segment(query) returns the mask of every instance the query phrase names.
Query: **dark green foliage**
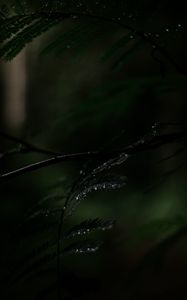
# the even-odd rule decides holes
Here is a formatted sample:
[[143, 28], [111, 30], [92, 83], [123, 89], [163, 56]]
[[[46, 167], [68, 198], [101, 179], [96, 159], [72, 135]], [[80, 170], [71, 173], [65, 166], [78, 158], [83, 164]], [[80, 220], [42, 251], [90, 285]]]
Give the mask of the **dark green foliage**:
[[77, 225], [76, 225], [65, 233], [64, 238], [67, 239], [78, 236], [83, 236], [92, 233], [96, 231], [103, 231], [111, 229], [113, 226], [114, 221], [105, 221], [98, 219], [94, 219], [92, 220], [87, 220]]
[[[87, 235], [95, 232], [104, 231], [112, 229], [114, 222], [101, 220], [100, 219], [86, 220], [66, 230], [65, 222], [69, 216], [73, 213], [78, 204], [90, 194], [88, 193], [106, 190], [114, 190], [123, 187], [126, 183], [126, 177], [110, 174], [107, 173], [111, 168], [124, 162], [124, 161], [120, 155], [120, 158], [109, 159], [100, 165], [92, 167], [91, 168], [87, 166], [73, 185], [73, 187], [62, 194], [59, 188], [59, 194], [56, 189], [59, 187], [55, 185], [51, 192], [50, 196], [38, 202], [34, 209], [27, 216], [23, 225], [23, 230], [19, 229], [18, 232], [21, 238], [30, 239], [29, 226], [32, 234], [35, 234], [36, 240], [31, 247], [34, 249], [25, 255], [18, 264], [19, 268], [16, 265], [8, 281], [11, 286], [22, 280], [28, 280], [45, 270], [45, 273], [52, 265], [55, 269], [56, 259], [60, 273], [61, 265], [61, 258], [68, 255], [81, 254], [90, 254], [96, 252], [103, 243], [94, 239], [90, 240], [84, 239]], [[45, 208], [44, 205], [51, 204], [52, 201], [53, 208]], [[41, 225], [42, 223], [46, 224], [42, 229]], [[72, 241], [72, 239], [78, 239], [78, 241]], [[58, 236], [54, 233], [58, 231]], [[60, 224], [57, 223], [60, 218]], [[106, 174], [102, 173], [107, 170]], [[61, 204], [59, 205], [59, 198]]]
[[101, 242], [93, 242], [84, 241], [84, 242], [80, 243], [82, 242], [72, 244], [64, 249], [63, 252], [65, 255], [80, 254], [87, 254], [96, 252], [100, 247], [101, 246]]
[[[96, 177], [92, 174], [82, 179], [76, 187], [76, 190], [72, 192], [66, 207], [67, 213], [65, 214], [70, 215], [71, 215], [82, 200], [86, 198], [90, 193], [105, 190], [113, 190], [118, 189], [126, 185], [126, 177], [122, 176], [114, 176], [112, 175], [99, 177], [99, 176]], [[109, 165], [108, 168], [110, 168]]]
[[[124, 117], [134, 101], [141, 101], [147, 90], [151, 92], [150, 95], [160, 95], [186, 86], [186, 79], [185, 74], [164, 48], [160, 46], [155, 33], [148, 33], [131, 24], [127, 15], [113, 16], [113, 9], [117, 6], [120, 12], [124, 6], [123, 0], [116, 4], [112, 1], [103, 1], [103, 6], [98, 8], [95, 1], [90, 1], [89, 6], [86, 1], [82, 1], [82, 5], [77, 1], [27, 1], [27, 3], [20, 1], [13, 1], [10, 5], [2, 4], [0, 18], [0, 57], [6, 61], [11, 60], [36, 38], [54, 28], [57, 29], [44, 46], [42, 42], [41, 59], [46, 55], [54, 55], [61, 59], [67, 55], [78, 55], [93, 47], [98, 42], [106, 43], [98, 55], [98, 60], [103, 67], [109, 67], [110, 73], [109, 80], [94, 88], [90, 94], [65, 115], [60, 112], [60, 122], [66, 124], [76, 120], [76, 128], [92, 123], [101, 128], [104, 121], [110, 119], [113, 123], [116, 117]], [[136, 147], [142, 151], [162, 145], [171, 141], [166, 134], [160, 141], [156, 126], [154, 126], [152, 132], [131, 145], [126, 149], [121, 149], [113, 153], [86, 153], [86, 165], [83, 164], [77, 179], [67, 183], [65, 178], [56, 182], [54, 187], [48, 192], [46, 197], [38, 201], [25, 217], [23, 224], [15, 233], [15, 241], [20, 240], [25, 244], [29, 243], [29, 251], [25, 251], [20, 259], [14, 267], [7, 281], [6, 289], [21, 281], [26, 281], [51, 274], [55, 279], [48, 288], [61, 290], [59, 283], [63, 275], [63, 264], [68, 255], [95, 253], [102, 244], [96, 235], [113, 228], [114, 221], [100, 219], [93, 215], [93, 219], [86, 219], [81, 221], [69, 228], [68, 219], [76, 210], [81, 202], [92, 194], [99, 192], [109, 192], [125, 187], [127, 183], [127, 178], [115, 172], [111, 174], [111, 169], [117, 168], [126, 162], [136, 151]], [[158, 243], [145, 255], [138, 267], [128, 281], [135, 282], [141, 277], [141, 273], [151, 264], [160, 266], [171, 245], [178, 242], [179, 238], [186, 236], [186, 223], [179, 218], [168, 220], [159, 220], [145, 224], [133, 234], [143, 240], [158, 239]], [[133, 59], [139, 59], [138, 55], [145, 49], [160, 70], [160, 74], [147, 77], [140, 75], [122, 78], [121, 74]], [[23, 145], [13, 148], [8, 152], [1, 154], [0, 160], [11, 154], [32, 152], [37, 150], [23, 143]], [[165, 61], [169, 62], [177, 70], [179, 74], [168, 74], [165, 70]], [[55, 160], [58, 154], [50, 152], [51, 160]], [[47, 288], [45, 287], [41, 294], [45, 295]], [[158, 9], [157, 4], [151, 13]], [[145, 30], [146, 26], [139, 27]], [[132, 6], [136, 6], [133, 1]]]
[[31, 24], [34, 21], [32, 16], [21, 16], [23, 17], [17, 16], [15, 16], [2, 22], [0, 26], [0, 33], [1, 43], [5, 41], [10, 38], [14, 34], [18, 34], [16, 33], [20, 31], [18, 30], [22, 30], [22, 28], [27, 26]]
[[[61, 22], [61, 18], [54, 19], [50, 19], [47, 17], [42, 17], [42, 18], [36, 15], [34, 16], [23, 17], [20, 22], [20, 18], [16, 23], [12, 25], [12, 21], [10, 27], [13, 26], [13, 30], [16, 35], [15, 38], [13, 35], [12, 39], [8, 40], [3, 46], [0, 50], [0, 56], [4, 58], [6, 60], [10, 60], [15, 56], [25, 47], [27, 43], [31, 42], [34, 38], [40, 35], [54, 26]], [[10, 32], [7, 32], [6, 37], [6, 39], [11, 35]], [[8, 31], [7, 27], [5, 30], [7, 30]]]

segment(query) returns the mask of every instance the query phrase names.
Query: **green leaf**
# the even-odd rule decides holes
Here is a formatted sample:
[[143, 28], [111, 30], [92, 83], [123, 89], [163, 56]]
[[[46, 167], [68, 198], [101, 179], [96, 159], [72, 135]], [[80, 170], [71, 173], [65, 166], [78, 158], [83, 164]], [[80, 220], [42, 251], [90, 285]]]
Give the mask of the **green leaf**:
[[78, 187], [75, 190], [72, 194], [67, 204], [66, 211], [67, 216], [72, 215], [72, 214], [83, 199], [85, 199], [89, 194], [93, 192], [104, 191], [109, 191], [119, 189], [123, 187], [127, 184], [127, 178], [124, 176], [108, 175], [103, 176], [100, 178], [95, 177], [91, 175], [88, 175], [88, 177], [83, 179], [83, 181], [79, 183]]
[[4, 42], [11, 37], [12, 37], [13, 34], [16, 34], [25, 27], [31, 24], [34, 20], [33, 16], [14, 16], [12, 17], [7, 19], [1, 22], [0, 27], [0, 42], [2, 43]]
[[81, 254], [90, 254], [95, 252], [98, 251], [102, 244], [100, 241], [89, 242], [88, 240], [88, 242], [84, 242], [74, 243], [64, 249], [63, 252], [64, 255]]
[[[6, 60], [10, 60], [16, 56], [25, 46], [35, 38], [39, 36], [53, 27], [59, 24], [62, 20], [62, 18], [56, 18], [56, 19], [45, 17], [38, 17], [37, 14], [33, 16], [33, 20], [31, 25], [30, 23], [30, 19], [28, 20], [27, 18], [22, 20], [23, 24], [25, 21], [25, 27], [20, 32], [20, 27], [21, 21], [15, 24], [17, 24], [14, 28], [14, 22], [13, 25], [13, 30], [9, 28], [11, 28], [11, 22], [9, 25], [7, 36], [11, 34], [12, 38], [12, 39], [8, 40], [0, 49], [0, 57], [4, 58]], [[14, 17], [13, 16], [10, 20], [15, 21]], [[12, 34], [15, 33], [15, 35]]]
[[77, 225], [76, 225], [69, 230], [64, 234], [64, 238], [67, 239], [78, 236], [84, 236], [88, 234], [92, 233], [96, 231], [104, 231], [112, 229], [113, 225], [114, 225], [114, 221], [108, 220], [110, 221], [106, 221], [98, 219], [94, 219], [92, 220], [88, 220], [84, 221]]

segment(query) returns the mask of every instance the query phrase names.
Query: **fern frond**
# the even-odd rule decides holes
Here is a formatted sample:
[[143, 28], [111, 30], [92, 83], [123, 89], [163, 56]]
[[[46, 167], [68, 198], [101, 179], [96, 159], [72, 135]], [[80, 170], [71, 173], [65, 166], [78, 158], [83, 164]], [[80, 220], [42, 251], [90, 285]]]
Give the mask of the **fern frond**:
[[83, 182], [79, 184], [79, 187], [72, 194], [67, 204], [66, 210], [66, 214], [67, 216], [72, 215], [72, 214], [83, 199], [85, 199], [90, 193], [94, 192], [107, 190], [109, 191], [122, 188], [123, 187], [127, 184], [127, 179], [125, 176], [121, 176], [107, 175], [109, 176], [104, 176], [100, 178], [97, 178], [88, 176], [88, 178], [83, 180]]
[[129, 157], [129, 155], [125, 153], [122, 153], [116, 157], [113, 158], [105, 161], [105, 162], [93, 169], [92, 174], [95, 175], [102, 172], [106, 170], [108, 171], [109, 170], [113, 167], [118, 166], [122, 164], [127, 161], [127, 160]]
[[25, 27], [29, 25], [34, 21], [32, 16], [14, 16], [12, 17], [7, 19], [1, 22], [0, 27], [0, 42], [2, 43], [4, 42], [15, 34], [16, 34]]
[[27, 219], [28, 220], [44, 217], [45, 218], [49, 217], [56, 216], [59, 214], [60, 214], [61, 210], [60, 208], [49, 209], [47, 208], [43, 208], [39, 210], [38, 210], [29, 216]]
[[64, 238], [67, 239], [72, 238], [78, 236], [78, 237], [86, 235], [92, 233], [96, 231], [104, 231], [112, 229], [114, 224], [114, 221], [108, 220], [110, 221], [106, 221], [98, 219], [94, 219], [92, 220], [88, 220], [84, 221], [77, 225], [76, 225], [69, 230], [64, 234]]
[[43, 33], [47, 31], [60, 23], [64, 18], [60, 17], [56, 18], [40, 17], [36, 14], [30, 16], [21, 18], [21, 20], [17, 17], [13, 17], [8, 20], [7, 21], [8, 26], [6, 26], [6, 25], [2, 27], [2, 31], [4, 34], [3, 40], [12, 37], [11, 39], [4, 43], [2, 47], [0, 49], [0, 55], [3, 59], [7, 60], [11, 60], [14, 57], [30, 42], [35, 38], [39, 36]]
[[63, 255], [83, 254], [88, 254], [93, 253], [97, 251], [98, 251], [102, 244], [103, 243], [99, 241], [89, 242], [90, 241], [86, 242], [87, 241], [83, 242], [74, 243], [67, 247], [63, 250]]

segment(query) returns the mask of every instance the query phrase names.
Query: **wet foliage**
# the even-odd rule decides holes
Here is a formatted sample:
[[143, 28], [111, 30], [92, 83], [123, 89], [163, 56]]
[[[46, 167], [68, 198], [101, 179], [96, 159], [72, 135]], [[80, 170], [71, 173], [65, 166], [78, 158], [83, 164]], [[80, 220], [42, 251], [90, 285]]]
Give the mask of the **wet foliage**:
[[[75, 104], [72, 110], [60, 114], [61, 125], [71, 124], [76, 120], [76, 126], [72, 129], [67, 128], [70, 137], [91, 122], [101, 128], [105, 120], [122, 119], [127, 109], [131, 109], [132, 101], [139, 110], [138, 100], [148, 91], [160, 96], [177, 91], [184, 91], [187, 83], [186, 59], [181, 58], [186, 46], [178, 50], [176, 40], [180, 44], [186, 33], [186, 16], [179, 4], [174, 4], [167, 1], [127, 1], [43, 1], [0, 1], [0, 56], [3, 62], [9, 63], [24, 49], [36, 42], [38, 38], [42, 40], [37, 55], [42, 59], [55, 58], [62, 60], [83, 56], [99, 44], [103, 44], [98, 54], [98, 65], [107, 69], [109, 74], [100, 86], [95, 87], [86, 96], [86, 101], [81, 101]], [[13, 262], [5, 274], [1, 274], [3, 299], [10, 299], [16, 290], [20, 291], [20, 285], [26, 285], [22, 297], [26, 299], [25, 292], [31, 282], [41, 280], [40, 284], [34, 284], [31, 299], [80, 299], [87, 296], [86, 287], [94, 289], [97, 283], [78, 276], [68, 267], [68, 259], [75, 259], [80, 255], [91, 255], [101, 249], [110, 248], [110, 243], [105, 245], [105, 233], [115, 230], [115, 219], [104, 219], [94, 214], [91, 218], [86, 217], [72, 224], [72, 219], [81, 205], [92, 197], [112, 194], [114, 198], [120, 191], [124, 191], [128, 185], [129, 175], [125, 168], [128, 163], [135, 160], [137, 155], [147, 153], [159, 151], [162, 146], [181, 145], [185, 139], [187, 132], [185, 120], [158, 122], [151, 121], [142, 134], [132, 140], [128, 135], [125, 145], [118, 145], [119, 133], [114, 136], [110, 134], [110, 142], [93, 151], [76, 151], [72, 153], [37, 146], [31, 142], [8, 133], [0, 132], [2, 143], [0, 162], [5, 163], [21, 157], [21, 163], [11, 170], [7, 168], [0, 174], [0, 185], [5, 185], [9, 182], [52, 166], [69, 162], [76, 166], [76, 175], [61, 177], [54, 181], [53, 187], [28, 210], [19, 226], [11, 231], [11, 243], [16, 253], [22, 253]], [[143, 224], [132, 234], [139, 239], [149, 241], [151, 246], [125, 280], [125, 296], [129, 299], [139, 299], [138, 292], [141, 285], [141, 277], [150, 267], [156, 274], [160, 274], [165, 258], [172, 247], [186, 237], [187, 223], [182, 215], [173, 218], [160, 218]], [[156, 72], [147, 77], [138, 72], [136, 76], [128, 75], [128, 69], [134, 61], [140, 63], [142, 53], [154, 65]], [[163, 174], [159, 181], [147, 187], [146, 194], [178, 170], [184, 167], [185, 163]], [[22, 158], [33, 154], [44, 156], [45, 159], [23, 164]], [[158, 164], [171, 159], [184, 151], [184, 144], [178, 150], [162, 159]], [[167, 14], [168, 6], [172, 12]], [[127, 114], [127, 132], [129, 119]]]

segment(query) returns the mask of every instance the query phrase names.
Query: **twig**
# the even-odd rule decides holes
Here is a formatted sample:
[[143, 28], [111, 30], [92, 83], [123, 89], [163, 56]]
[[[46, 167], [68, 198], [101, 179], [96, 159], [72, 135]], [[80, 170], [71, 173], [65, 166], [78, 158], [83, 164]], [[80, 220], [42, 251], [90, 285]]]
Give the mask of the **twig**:
[[98, 151], [84, 152], [68, 154], [57, 155], [45, 160], [40, 161], [32, 164], [27, 165], [21, 168], [5, 173], [0, 176], [0, 182], [7, 180], [12, 179], [18, 176], [22, 175], [53, 165], [66, 161], [77, 161], [86, 160], [91, 158], [98, 159], [105, 159], [113, 157], [122, 153], [131, 154], [135, 154], [142, 151], [148, 150], [155, 149], [165, 144], [172, 143], [177, 140], [182, 138], [187, 135], [187, 131], [183, 131], [183, 132], [152, 136], [147, 135], [136, 142], [124, 148], [106, 152], [102, 151]]
[[[2, 131], [0, 131], [0, 136], [12, 142], [19, 144], [19, 149], [17, 149], [17, 152], [16, 151], [13, 153], [21, 153], [35, 152], [48, 155], [59, 155], [61, 154], [50, 150], [44, 149], [36, 146], [17, 137], [13, 136]], [[5, 151], [4, 155], [11, 153], [11, 151], [9, 151], [6, 153]]]

